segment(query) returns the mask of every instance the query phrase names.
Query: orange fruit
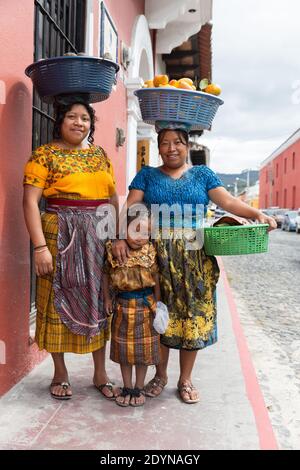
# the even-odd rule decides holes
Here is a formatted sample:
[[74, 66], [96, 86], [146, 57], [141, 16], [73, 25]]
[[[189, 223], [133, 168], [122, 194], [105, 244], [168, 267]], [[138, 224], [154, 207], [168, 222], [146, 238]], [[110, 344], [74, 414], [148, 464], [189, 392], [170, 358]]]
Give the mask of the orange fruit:
[[178, 87], [178, 81], [174, 79], [170, 81], [169, 84], [170, 85], [176, 87]]
[[192, 85], [191, 85], [184, 80], [179, 80], [178, 84], [178, 88], [183, 89], [189, 90], [193, 90], [193, 89]]
[[189, 85], [193, 86], [193, 80], [189, 78], [185, 77], [182, 78], [178, 81], [181, 82], [182, 80], [186, 81]]
[[153, 82], [155, 87], [158, 87], [160, 85], [167, 85], [169, 81], [168, 76], [166, 75], [156, 75], [154, 78]]
[[146, 80], [144, 83], [144, 87], [148, 87], [150, 88], [154, 87], [154, 85], [153, 80]]
[[211, 83], [203, 90], [207, 93], [212, 94], [217, 96], [220, 95], [221, 91], [221, 89], [219, 85]]

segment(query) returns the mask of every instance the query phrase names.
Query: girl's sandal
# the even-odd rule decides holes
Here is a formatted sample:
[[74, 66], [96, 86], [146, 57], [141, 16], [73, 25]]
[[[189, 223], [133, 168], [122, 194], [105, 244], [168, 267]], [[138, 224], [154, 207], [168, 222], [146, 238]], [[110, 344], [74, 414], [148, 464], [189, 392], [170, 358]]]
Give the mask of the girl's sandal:
[[[124, 407], [128, 407], [130, 405], [131, 397], [134, 389], [130, 388], [123, 387], [121, 393], [121, 394], [116, 397], [115, 401], [118, 406]], [[125, 398], [124, 399], [123, 401], [118, 400], [121, 398]], [[127, 402], [126, 399], [129, 395], [129, 399]]]
[[[131, 406], [136, 407], [142, 406], [145, 404], [146, 400], [145, 396], [145, 392], [144, 390], [137, 387], [132, 390], [130, 404]], [[140, 402], [136, 402], [136, 398], [141, 398], [139, 397], [143, 397], [143, 400]]]

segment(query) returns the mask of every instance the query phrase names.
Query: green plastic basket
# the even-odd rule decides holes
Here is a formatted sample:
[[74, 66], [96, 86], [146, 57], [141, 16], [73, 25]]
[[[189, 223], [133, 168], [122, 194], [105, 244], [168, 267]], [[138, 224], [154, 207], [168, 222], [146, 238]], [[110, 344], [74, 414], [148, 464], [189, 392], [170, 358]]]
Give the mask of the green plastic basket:
[[263, 253], [268, 251], [268, 224], [256, 224], [258, 225], [236, 226], [226, 226], [206, 227], [204, 230], [204, 247], [207, 255], [237, 255]]

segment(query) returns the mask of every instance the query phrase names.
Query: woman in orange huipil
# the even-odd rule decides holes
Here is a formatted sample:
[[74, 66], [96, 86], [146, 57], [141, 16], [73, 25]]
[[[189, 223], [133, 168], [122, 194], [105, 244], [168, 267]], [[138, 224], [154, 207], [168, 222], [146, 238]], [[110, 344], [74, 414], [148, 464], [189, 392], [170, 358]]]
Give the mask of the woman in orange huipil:
[[[54, 365], [54, 374], [50, 387], [50, 394], [57, 399], [71, 399], [72, 392], [64, 359], [64, 352], [85, 353], [92, 352], [95, 367], [93, 381], [98, 390], [108, 399], [115, 399], [117, 392], [107, 375], [105, 368], [105, 346], [110, 334], [110, 326], [103, 308], [102, 297], [102, 271], [105, 241], [96, 236], [96, 227], [99, 220], [96, 216], [96, 208], [103, 203], [111, 203], [118, 211], [118, 198], [116, 192], [112, 165], [105, 152], [100, 146], [94, 145], [95, 116], [93, 108], [86, 102], [75, 97], [70, 98], [57, 106], [52, 142], [35, 149], [25, 167], [24, 186], [24, 212], [26, 224], [33, 244], [34, 262], [37, 278], [37, 289], [36, 296], [37, 318], [35, 339], [40, 349], [45, 349], [52, 354]], [[47, 201], [46, 212], [40, 214], [39, 202], [43, 195]]]

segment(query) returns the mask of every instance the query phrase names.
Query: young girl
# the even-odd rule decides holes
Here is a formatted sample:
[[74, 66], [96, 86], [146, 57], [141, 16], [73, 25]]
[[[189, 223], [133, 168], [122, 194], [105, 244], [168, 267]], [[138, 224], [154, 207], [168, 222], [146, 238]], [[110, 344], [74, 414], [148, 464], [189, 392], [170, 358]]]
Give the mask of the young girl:
[[[104, 304], [107, 315], [114, 313], [112, 323], [112, 335], [110, 356], [111, 360], [120, 364], [124, 384], [121, 395], [115, 401], [120, 406], [141, 406], [145, 404], [144, 382], [148, 365], [157, 365], [159, 361], [159, 334], [153, 329], [153, 321], [155, 314], [156, 302], [160, 300], [160, 292], [155, 248], [149, 239], [151, 228], [150, 212], [144, 210], [137, 219], [137, 215], [131, 216], [127, 214], [127, 243], [129, 247], [129, 257], [125, 263], [121, 263], [114, 259], [112, 253], [112, 241], [106, 244], [107, 256], [103, 285], [104, 291]], [[114, 312], [110, 287], [115, 291], [116, 299]], [[136, 374], [135, 387], [133, 384], [132, 371], [134, 365]]]

